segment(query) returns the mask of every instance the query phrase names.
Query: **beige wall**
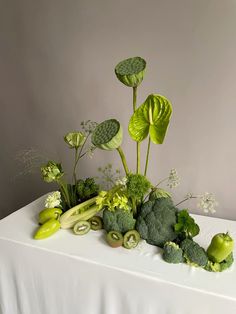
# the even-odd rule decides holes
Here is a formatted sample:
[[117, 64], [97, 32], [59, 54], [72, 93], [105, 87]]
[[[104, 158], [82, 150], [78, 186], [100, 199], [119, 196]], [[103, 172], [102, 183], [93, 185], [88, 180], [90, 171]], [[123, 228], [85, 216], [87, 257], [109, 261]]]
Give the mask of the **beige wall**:
[[[167, 96], [173, 103], [173, 116], [165, 143], [152, 148], [150, 177], [154, 183], [166, 175], [171, 167], [177, 168], [183, 182], [175, 192], [176, 202], [188, 192], [200, 193], [206, 191], [215, 193], [220, 204], [216, 216], [236, 219], [235, 203], [236, 153], [235, 143], [236, 91], [236, 0], [118, 0], [76, 0], [0, 0], [0, 66], [1, 152], [0, 156], [1, 178], [0, 184], [1, 194], [0, 216], [2, 217], [36, 198], [54, 187], [41, 182], [39, 173], [23, 176], [15, 176], [22, 171], [22, 165], [16, 161], [15, 156], [21, 150], [33, 147], [47, 156], [61, 160], [70, 170], [71, 158], [70, 151], [65, 147], [62, 137], [68, 131], [77, 129], [81, 120], [90, 119], [99, 121], [111, 117], [117, 117], [126, 129], [131, 111], [131, 90], [119, 83], [115, 77], [113, 70], [117, 62], [125, 58], [138, 55], [144, 57], [148, 63], [146, 77], [139, 91], [138, 102], [141, 103], [149, 93], [155, 92]], [[97, 152], [93, 160], [85, 160], [82, 165], [81, 176], [97, 175], [96, 168], [110, 160], [119, 165], [119, 160], [115, 153]], [[130, 164], [134, 163], [135, 155], [134, 145], [127, 135], [124, 141], [124, 150], [129, 153], [128, 160]], [[194, 201], [192, 207], [194, 212], [200, 212], [196, 208]]]

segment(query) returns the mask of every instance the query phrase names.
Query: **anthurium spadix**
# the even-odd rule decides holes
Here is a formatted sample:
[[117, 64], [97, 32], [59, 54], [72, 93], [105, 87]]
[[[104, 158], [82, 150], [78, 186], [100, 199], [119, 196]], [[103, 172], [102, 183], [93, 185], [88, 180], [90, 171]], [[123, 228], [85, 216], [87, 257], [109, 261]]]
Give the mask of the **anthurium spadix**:
[[150, 94], [147, 98], [143, 104], [135, 111], [130, 120], [128, 130], [129, 128], [129, 133], [132, 139], [137, 142], [142, 142], [149, 134], [151, 141], [155, 144], [162, 144], [164, 140], [165, 136], [169, 123], [172, 112], [172, 106], [170, 102], [163, 96], [155, 94]]

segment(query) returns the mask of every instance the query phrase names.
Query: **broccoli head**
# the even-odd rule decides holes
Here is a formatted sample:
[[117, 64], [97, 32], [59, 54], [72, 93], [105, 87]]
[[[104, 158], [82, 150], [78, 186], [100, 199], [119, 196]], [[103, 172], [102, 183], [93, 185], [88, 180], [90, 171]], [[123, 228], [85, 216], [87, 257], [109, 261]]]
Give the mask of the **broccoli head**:
[[112, 231], [117, 231], [121, 233], [125, 233], [130, 230], [133, 230], [135, 225], [136, 220], [133, 218], [133, 214], [130, 212], [125, 211], [122, 209], [117, 209], [114, 211], [110, 211], [106, 208], [103, 212], [103, 220], [104, 228], [107, 232]]
[[233, 253], [230, 253], [227, 257], [226, 259], [219, 263], [208, 260], [208, 262], [205, 268], [207, 271], [216, 272], [221, 272], [227, 269], [232, 265], [234, 260], [233, 255]]
[[183, 251], [183, 255], [186, 263], [192, 266], [196, 266], [197, 267], [199, 266], [204, 267], [206, 266], [208, 262], [208, 258], [205, 250], [197, 243], [191, 239], [187, 238], [181, 242], [180, 246]]
[[183, 252], [179, 245], [173, 242], [169, 241], [170, 242], [166, 242], [164, 246], [163, 257], [164, 260], [169, 263], [173, 263], [177, 264], [178, 263], [182, 263], [183, 261]]
[[140, 235], [144, 239], [150, 244], [158, 246], [163, 247], [165, 243], [169, 241], [173, 241], [177, 236], [177, 234], [174, 230], [174, 226], [176, 223], [176, 216], [177, 208], [173, 204], [171, 198], [160, 198], [155, 200], [145, 202], [140, 209], [138, 215], [136, 224], [136, 228]]
[[81, 179], [77, 181], [77, 191], [78, 197], [80, 201], [85, 201], [92, 197], [97, 195], [99, 190], [99, 187], [95, 182], [94, 178], [87, 178], [84, 180]]

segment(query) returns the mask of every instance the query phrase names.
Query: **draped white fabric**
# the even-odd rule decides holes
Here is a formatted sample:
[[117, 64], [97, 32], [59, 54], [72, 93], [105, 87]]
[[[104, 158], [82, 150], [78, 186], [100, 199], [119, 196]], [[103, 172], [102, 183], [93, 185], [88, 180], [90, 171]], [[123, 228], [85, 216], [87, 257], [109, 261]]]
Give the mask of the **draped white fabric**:
[[[85, 236], [76, 236], [69, 230], [62, 230], [48, 239], [35, 241], [32, 236], [37, 226], [37, 214], [43, 207], [44, 196], [0, 221], [0, 314], [7, 314], [152, 314], [232, 314], [236, 313], [236, 269], [235, 265], [223, 273], [210, 273], [200, 269], [190, 267], [184, 264], [175, 265], [166, 263], [161, 258], [161, 250], [144, 242], [138, 247], [132, 250], [121, 248], [112, 249], [105, 243], [103, 231], [91, 231]], [[206, 248], [215, 233], [228, 231], [236, 240], [236, 222], [227, 220], [193, 215], [201, 229], [201, 233], [196, 239], [200, 245]]]

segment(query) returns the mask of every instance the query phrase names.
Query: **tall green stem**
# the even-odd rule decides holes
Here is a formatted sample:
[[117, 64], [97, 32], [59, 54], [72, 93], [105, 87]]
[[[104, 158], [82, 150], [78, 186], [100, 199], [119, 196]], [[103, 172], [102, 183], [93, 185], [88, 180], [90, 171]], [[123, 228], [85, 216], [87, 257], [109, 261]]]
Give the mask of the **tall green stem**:
[[76, 168], [78, 161], [78, 147], [76, 147], [75, 150], [75, 159], [73, 171], [74, 184], [76, 185], [77, 181], [76, 172]]
[[136, 146], [137, 144], [137, 162], [136, 173], [139, 174], [140, 174], [140, 142], [137, 142]]
[[150, 150], [150, 146], [151, 140], [149, 135], [148, 144], [146, 157], [146, 161], [145, 166], [144, 176], [146, 176], [148, 167], [149, 157]]
[[121, 147], [118, 147], [117, 150], [118, 151], [121, 158], [122, 162], [126, 175], [128, 175], [129, 171], [126, 160], [123, 150], [122, 151]]
[[133, 87], [133, 112], [137, 111], [136, 110], [137, 96], [137, 87]]
[[[136, 173], [140, 174], [140, 142], [137, 142], [136, 145], [137, 156], [136, 167]], [[137, 87], [133, 87], [133, 112], [137, 111], [136, 110], [137, 98]]]
[[59, 185], [61, 189], [61, 191], [66, 202], [69, 208], [71, 207], [70, 197], [68, 192], [67, 185], [63, 180], [58, 180], [57, 182]]

